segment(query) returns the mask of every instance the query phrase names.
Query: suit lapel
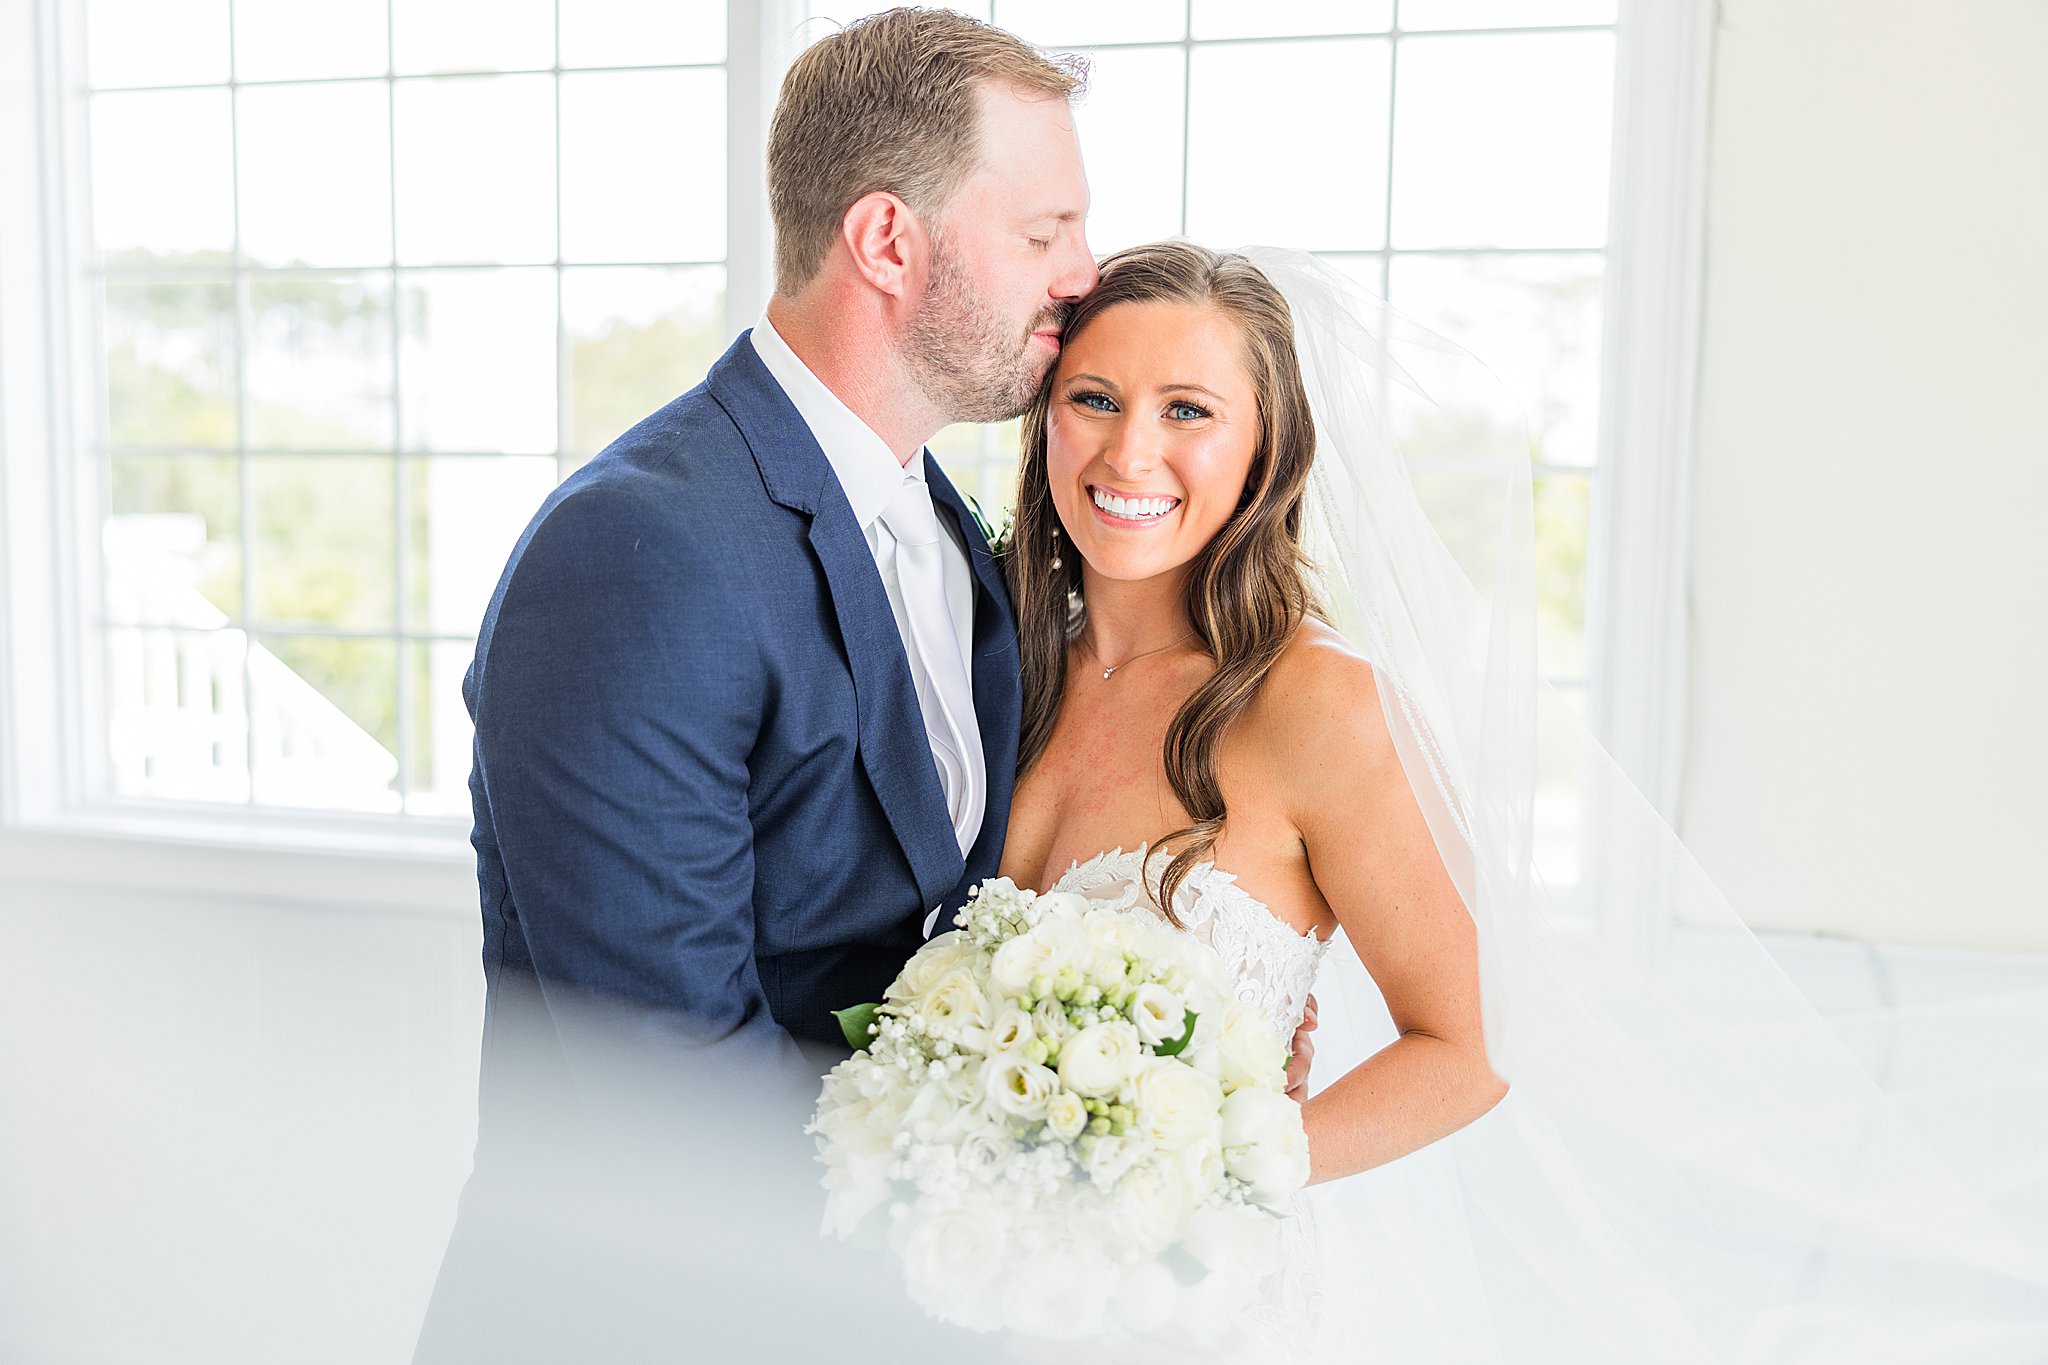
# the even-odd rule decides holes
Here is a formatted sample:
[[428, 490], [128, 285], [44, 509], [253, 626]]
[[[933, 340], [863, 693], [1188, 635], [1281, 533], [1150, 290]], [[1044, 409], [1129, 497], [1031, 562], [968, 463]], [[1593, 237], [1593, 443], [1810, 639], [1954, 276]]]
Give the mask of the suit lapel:
[[855, 690], [858, 753], [927, 905], [936, 904], [955, 887], [963, 865], [896, 622], [870, 548], [830, 464], [798, 413], [756, 354], [745, 331], [710, 372], [706, 383], [748, 442], [771, 500], [810, 517], [809, 539], [826, 579]]

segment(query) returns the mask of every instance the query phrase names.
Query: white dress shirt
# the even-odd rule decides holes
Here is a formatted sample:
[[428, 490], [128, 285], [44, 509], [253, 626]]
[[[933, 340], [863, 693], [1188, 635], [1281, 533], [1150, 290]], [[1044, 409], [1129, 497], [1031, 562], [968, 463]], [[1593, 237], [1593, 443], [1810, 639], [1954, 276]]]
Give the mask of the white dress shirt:
[[[910, 594], [924, 594], [922, 605], [951, 619], [968, 690], [948, 689], [968, 714], [949, 717], [929, 714], [933, 704], [926, 701], [923, 719], [960, 848], [964, 855], [978, 836], [986, 809], [987, 773], [971, 696], [974, 586], [971, 569], [955, 518], [936, 506], [938, 524], [947, 532], [940, 542], [943, 582], [901, 581], [894, 570], [897, 544], [882, 516], [906, 478], [926, 482], [922, 448], [904, 465], [883, 440], [808, 368], [763, 314], [753, 327], [752, 342], [756, 353], [804, 420], [833, 469], [877, 563], [920, 699], [943, 695], [926, 675], [909, 627]], [[940, 751], [955, 747], [945, 738], [950, 718], [952, 729], [965, 738], [958, 777]]]

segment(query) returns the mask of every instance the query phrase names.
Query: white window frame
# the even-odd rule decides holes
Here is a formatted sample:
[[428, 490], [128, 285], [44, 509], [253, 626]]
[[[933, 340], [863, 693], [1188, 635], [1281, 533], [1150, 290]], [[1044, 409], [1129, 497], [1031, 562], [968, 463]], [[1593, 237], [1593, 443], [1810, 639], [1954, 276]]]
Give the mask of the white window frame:
[[[95, 561], [81, 551], [95, 541], [64, 468], [81, 448], [78, 375], [91, 373], [90, 330], [80, 325], [73, 281], [83, 194], [73, 177], [84, 111], [63, 65], [80, 29], [76, 0], [18, 0], [0, 7], [0, 184], [33, 192], [0, 194], [0, 717], [0, 874], [376, 905], [427, 905], [467, 915], [474, 907], [467, 821], [244, 808], [229, 811], [130, 801], [87, 801], [80, 778], [93, 707], [81, 654]], [[1602, 740], [1668, 816], [1683, 761], [1687, 531], [1698, 353], [1709, 59], [1713, 29], [1711, 0], [1623, 0], [1617, 28], [1612, 194], [1604, 327], [1600, 475], [1595, 481], [1588, 582], [1589, 716]], [[752, 324], [773, 286], [762, 152], [779, 77], [800, 45], [804, 0], [728, 0], [728, 335]]]

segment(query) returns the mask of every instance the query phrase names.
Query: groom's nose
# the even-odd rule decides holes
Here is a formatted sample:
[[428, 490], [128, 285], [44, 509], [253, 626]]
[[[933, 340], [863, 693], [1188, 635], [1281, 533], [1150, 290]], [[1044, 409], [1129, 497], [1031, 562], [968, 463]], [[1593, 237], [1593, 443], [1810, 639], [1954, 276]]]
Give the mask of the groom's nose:
[[1094, 288], [1099, 277], [1095, 261], [1085, 245], [1085, 241], [1077, 232], [1073, 237], [1068, 259], [1061, 274], [1053, 283], [1049, 291], [1052, 297], [1066, 303], [1074, 303]]

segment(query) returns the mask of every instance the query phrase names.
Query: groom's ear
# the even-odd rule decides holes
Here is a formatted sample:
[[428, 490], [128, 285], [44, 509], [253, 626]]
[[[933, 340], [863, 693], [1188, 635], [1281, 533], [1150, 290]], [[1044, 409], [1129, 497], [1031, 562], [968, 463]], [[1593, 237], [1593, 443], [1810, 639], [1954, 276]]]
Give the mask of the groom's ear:
[[861, 197], [848, 210], [842, 221], [842, 236], [856, 270], [874, 289], [896, 298], [908, 297], [919, 287], [925, 248], [925, 232], [914, 211], [899, 196], [886, 191], [874, 191]]

